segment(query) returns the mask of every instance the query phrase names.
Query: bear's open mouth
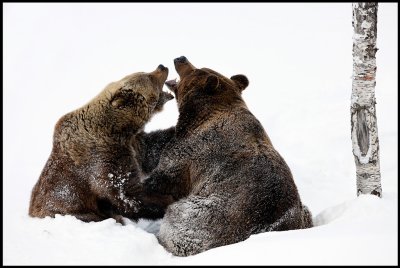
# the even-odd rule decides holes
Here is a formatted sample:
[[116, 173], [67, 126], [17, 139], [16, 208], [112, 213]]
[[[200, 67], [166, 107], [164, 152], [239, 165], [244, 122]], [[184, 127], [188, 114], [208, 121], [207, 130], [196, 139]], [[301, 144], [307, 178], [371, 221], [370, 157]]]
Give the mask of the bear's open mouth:
[[161, 97], [159, 98], [163, 98], [162, 97], [168, 100], [174, 99], [174, 97], [170, 92], [166, 91], [162, 91]]
[[177, 89], [179, 81], [176, 80], [178, 79], [172, 79], [174, 80], [169, 80], [165, 82], [165, 84], [169, 90], [171, 90], [176, 96], [177, 90]]

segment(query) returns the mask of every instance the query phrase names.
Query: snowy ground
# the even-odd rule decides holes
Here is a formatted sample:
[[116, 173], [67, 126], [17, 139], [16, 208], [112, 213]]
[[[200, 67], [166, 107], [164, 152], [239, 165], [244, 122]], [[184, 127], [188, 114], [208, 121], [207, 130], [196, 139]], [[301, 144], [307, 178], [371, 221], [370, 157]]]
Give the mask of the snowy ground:
[[[351, 4], [332, 4], [141, 4], [4, 4], [4, 99], [3, 248], [4, 264], [179, 264], [303, 264], [316, 265], [351, 264], [355, 265], [398, 264], [398, 104], [397, 97], [398, 77], [397, 4], [380, 4], [378, 18], [377, 86], [376, 91], [383, 197], [363, 196], [356, 198], [355, 169], [350, 137], [350, 105], [352, 62]], [[111, 219], [96, 223], [84, 223], [70, 216], [41, 219], [30, 218], [27, 214], [31, 189], [37, 180], [51, 150], [53, 127], [60, 116], [88, 102], [108, 83], [135, 71], [152, 71], [160, 62], [170, 68], [170, 78], [177, 77], [171, 60], [184, 54], [195, 66], [212, 68], [228, 76], [240, 73], [247, 75], [251, 84], [243, 94], [248, 106], [264, 126], [274, 145], [290, 166], [303, 201], [311, 209], [316, 227], [305, 230], [264, 233], [252, 236], [243, 242], [214, 249], [192, 257], [174, 257], [159, 245], [154, 235], [160, 222], [141, 221], [123, 226]], [[174, 125], [178, 115], [175, 102], [171, 101], [146, 127], [149, 131]]]

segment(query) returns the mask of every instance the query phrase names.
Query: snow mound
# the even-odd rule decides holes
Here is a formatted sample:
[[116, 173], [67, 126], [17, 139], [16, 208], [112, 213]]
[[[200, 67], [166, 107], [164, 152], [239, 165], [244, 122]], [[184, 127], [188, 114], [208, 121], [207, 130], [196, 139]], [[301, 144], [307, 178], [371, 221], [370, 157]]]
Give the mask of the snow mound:
[[[161, 221], [153, 221], [141, 220], [136, 223], [125, 218], [126, 224], [124, 227], [113, 219], [95, 223], [85, 223], [72, 216], [62, 216], [58, 215], [54, 218], [36, 219], [21, 214], [19, 230], [14, 231], [19, 235], [10, 237], [15, 241], [7, 241], [10, 246], [7, 250], [5, 264], [63, 265], [74, 264], [106, 265], [173, 264], [285, 264], [289, 265], [314, 264], [396, 264], [397, 239], [393, 234], [397, 229], [397, 194], [385, 192], [383, 198], [364, 195], [324, 210], [313, 219], [316, 227], [310, 229], [279, 232], [270, 232], [253, 235], [245, 241], [213, 249], [197, 255], [188, 257], [176, 257], [167, 252], [158, 242], [154, 234], [158, 231]], [[354, 248], [363, 255], [354, 254]]]
[[227, 264], [238, 265], [243, 264], [294, 265], [358, 265], [397, 264], [397, 237], [392, 235], [397, 231], [397, 194], [391, 193], [385, 193], [382, 199], [369, 195], [362, 195], [354, 199], [332, 207], [323, 211], [313, 218], [316, 227], [308, 229], [279, 232], [271, 232], [254, 235], [245, 241], [239, 243], [210, 250], [198, 255], [179, 260], [187, 264]]
[[55, 219], [48, 217], [41, 219], [31, 218], [28, 216], [20, 216], [21, 227], [15, 241], [8, 244], [15, 248], [8, 248], [9, 253], [13, 252], [13, 255], [6, 254], [5, 263], [12, 264], [26, 264], [59, 265], [78, 264], [103, 265], [118, 264], [122, 265], [133, 264], [157, 264], [162, 263], [163, 259], [169, 255], [158, 243], [157, 239], [152, 233], [159, 223], [140, 220], [137, 224], [125, 218], [125, 226], [118, 223], [113, 219], [109, 219], [99, 222], [94, 222], [86, 223], [79, 220], [72, 216], [66, 216], [56, 215]]

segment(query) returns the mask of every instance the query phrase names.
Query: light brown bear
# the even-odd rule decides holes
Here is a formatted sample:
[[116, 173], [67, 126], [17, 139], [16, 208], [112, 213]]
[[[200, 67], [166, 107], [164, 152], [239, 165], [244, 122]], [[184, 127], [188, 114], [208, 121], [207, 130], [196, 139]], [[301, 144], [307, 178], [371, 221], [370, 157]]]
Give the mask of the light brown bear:
[[241, 241], [253, 234], [269, 231], [280, 231], [313, 227], [311, 213], [302, 203], [290, 170], [285, 161], [275, 149], [261, 124], [249, 110], [240, 93], [250, 84], [244, 75], [236, 75], [228, 78], [208, 68], [197, 69], [184, 56], [174, 60], [175, 67], [180, 77], [180, 82], [169, 81], [165, 83], [174, 91], [179, 110], [179, 116], [176, 128], [176, 135], [163, 150], [158, 165], [149, 178], [145, 179], [145, 190], [149, 193], [160, 193], [174, 196], [177, 201], [169, 206], [162, 222], [158, 236], [160, 243], [169, 251], [178, 256], [185, 256], [199, 253], [208, 249]]
[[112, 217], [120, 221], [120, 215], [134, 219], [141, 217], [150, 218], [158, 218], [163, 216], [166, 205], [170, 203], [171, 198], [157, 195], [143, 196], [140, 180], [143, 164], [148, 173], [158, 162], [159, 154], [164, 146], [174, 134], [174, 128], [149, 134], [143, 132], [144, 125], [148, 122], [154, 113], [161, 110], [165, 102], [173, 98], [171, 94], [161, 91], [168, 74], [168, 69], [160, 64], [157, 69], [150, 73], [136, 73], [129, 75], [118, 81], [109, 84], [98, 96], [82, 107], [63, 116], [56, 124], [53, 137], [53, 147], [49, 158], [32, 192], [29, 210], [29, 216], [40, 217], [55, 216], [55, 214], [72, 215], [83, 221], [99, 221]]

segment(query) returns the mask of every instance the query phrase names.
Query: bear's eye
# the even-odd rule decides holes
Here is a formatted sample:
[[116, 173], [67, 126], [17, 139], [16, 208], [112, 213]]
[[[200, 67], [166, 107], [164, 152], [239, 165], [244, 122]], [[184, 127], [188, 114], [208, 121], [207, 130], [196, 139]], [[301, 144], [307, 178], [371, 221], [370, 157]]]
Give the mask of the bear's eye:
[[111, 101], [111, 105], [114, 107], [115, 107], [119, 108], [123, 106], [123, 99], [119, 98], [115, 98]]
[[136, 92], [134, 92], [131, 90], [121, 90], [121, 91], [114, 95], [110, 102], [112, 106], [118, 108], [118, 109], [129, 108], [142, 105], [146, 102], [146, 98], [141, 94]]

